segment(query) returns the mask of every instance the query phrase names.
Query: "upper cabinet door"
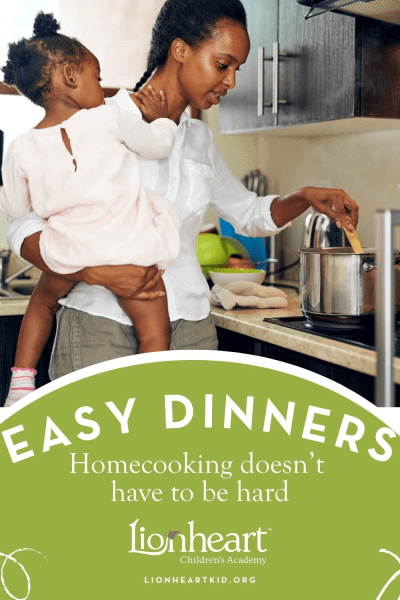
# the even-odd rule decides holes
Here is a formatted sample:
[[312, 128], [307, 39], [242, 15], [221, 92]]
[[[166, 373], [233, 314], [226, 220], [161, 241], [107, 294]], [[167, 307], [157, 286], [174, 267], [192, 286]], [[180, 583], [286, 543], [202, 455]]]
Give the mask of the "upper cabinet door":
[[398, 25], [365, 19], [362, 25], [361, 96], [361, 116], [365, 117], [386, 118], [400, 118], [400, 29]]
[[288, 104], [279, 104], [278, 117], [278, 125], [283, 126], [346, 118], [359, 113], [359, 88], [355, 83], [358, 77], [359, 61], [356, 60], [356, 18], [330, 13], [304, 20], [304, 15], [307, 9], [292, 0], [279, 0], [279, 54], [289, 53], [287, 57], [281, 57], [279, 61], [279, 101], [285, 100]]
[[[251, 52], [248, 61], [237, 79], [237, 86], [220, 104], [220, 128], [222, 132], [253, 131], [359, 117], [400, 119], [400, 26], [362, 18], [333, 13], [328, 13], [305, 20], [304, 15], [307, 9], [293, 0], [245, 0], [244, 4], [248, 15]], [[274, 105], [260, 107], [260, 94], [263, 104]]]
[[[242, 0], [247, 14], [248, 28], [251, 44], [250, 54], [246, 62], [237, 74], [236, 87], [228, 92], [227, 96], [221, 99], [219, 115], [220, 130], [225, 133], [250, 130], [264, 129], [276, 126], [276, 118], [272, 113], [272, 106], [266, 106], [260, 107], [260, 98], [263, 98], [262, 104], [272, 104], [272, 79], [273, 75], [272, 62], [273, 43], [277, 41], [278, 31], [278, 7], [277, 0]], [[259, 48], [263, 48], [263, 56], [266, 60], [259, 59]]]

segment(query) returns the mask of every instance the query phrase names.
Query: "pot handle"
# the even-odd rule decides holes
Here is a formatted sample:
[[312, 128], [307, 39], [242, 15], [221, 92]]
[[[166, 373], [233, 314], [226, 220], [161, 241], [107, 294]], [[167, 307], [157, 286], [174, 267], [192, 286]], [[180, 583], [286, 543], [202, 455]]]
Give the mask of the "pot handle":
[[369, 272], [375, 269], [376, 269], [376, 265], [369, 263], [364, 263], [362, 267], [363, 271], [365, 272]]
[[[368, 272], [372, 271], [372, 270], [376, 269], [376, 265], [367, 262], [365, 263], [364, 263], [362, 267], [363, 271]], [[399, 265], [400, 263], [400, 254], [396, 254], [394, 261], [394, 265]]]

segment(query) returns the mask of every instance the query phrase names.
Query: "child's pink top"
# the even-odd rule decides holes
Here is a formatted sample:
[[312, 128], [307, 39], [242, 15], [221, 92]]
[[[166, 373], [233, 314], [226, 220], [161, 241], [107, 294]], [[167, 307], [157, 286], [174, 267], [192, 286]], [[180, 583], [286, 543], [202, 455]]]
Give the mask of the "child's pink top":
[[[138, 116], [115, 106], [102, 106], [88, 110], [81, 110], [59, 125], [43, 129], [33, 129], [22, 135], [10, 144], [3, 167], [4, 188], [0, 197], [0, 207], [14, 220], [32, 211], [48, 220], [40, 238], [40, 247], [43, 259], [52, 270], [61, 274], [76, 272], [86, 266], [133, 264], [145, 266], [156, 264], [164, 268], [178, 256], [181, 215], [175, 206], [155, 192], [142, 188], [136, 154], [147, 159], [162, 159], [171, 152], [178, 128], [170, 119], [159, 119], [148, 125]], [[62, 139], [61, 128], [66, 130], [73, 154], [69, 153]]]

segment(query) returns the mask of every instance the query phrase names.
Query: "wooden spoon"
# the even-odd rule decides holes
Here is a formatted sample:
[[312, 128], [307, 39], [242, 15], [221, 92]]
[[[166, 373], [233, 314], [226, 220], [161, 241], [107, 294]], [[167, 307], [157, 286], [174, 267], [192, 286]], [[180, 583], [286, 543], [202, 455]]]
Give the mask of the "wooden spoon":
[[344, 230], [351, 246], [354, 252], [354, 253], [361, 254], [363, 253], [363, 250], [357, 234], [356, 231], [352, 232], [344, 228]]

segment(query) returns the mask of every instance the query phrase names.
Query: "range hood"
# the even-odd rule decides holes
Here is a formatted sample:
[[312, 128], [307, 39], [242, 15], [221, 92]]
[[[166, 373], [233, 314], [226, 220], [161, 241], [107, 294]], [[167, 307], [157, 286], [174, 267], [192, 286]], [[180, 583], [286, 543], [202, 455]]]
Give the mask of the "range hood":
[[311, 8], [305, 16], [306, 19], [329, 11], [336, 10], [353, 15], [363, 16], [400, 25], [400, 0], [296, 0], [300, 4]]

